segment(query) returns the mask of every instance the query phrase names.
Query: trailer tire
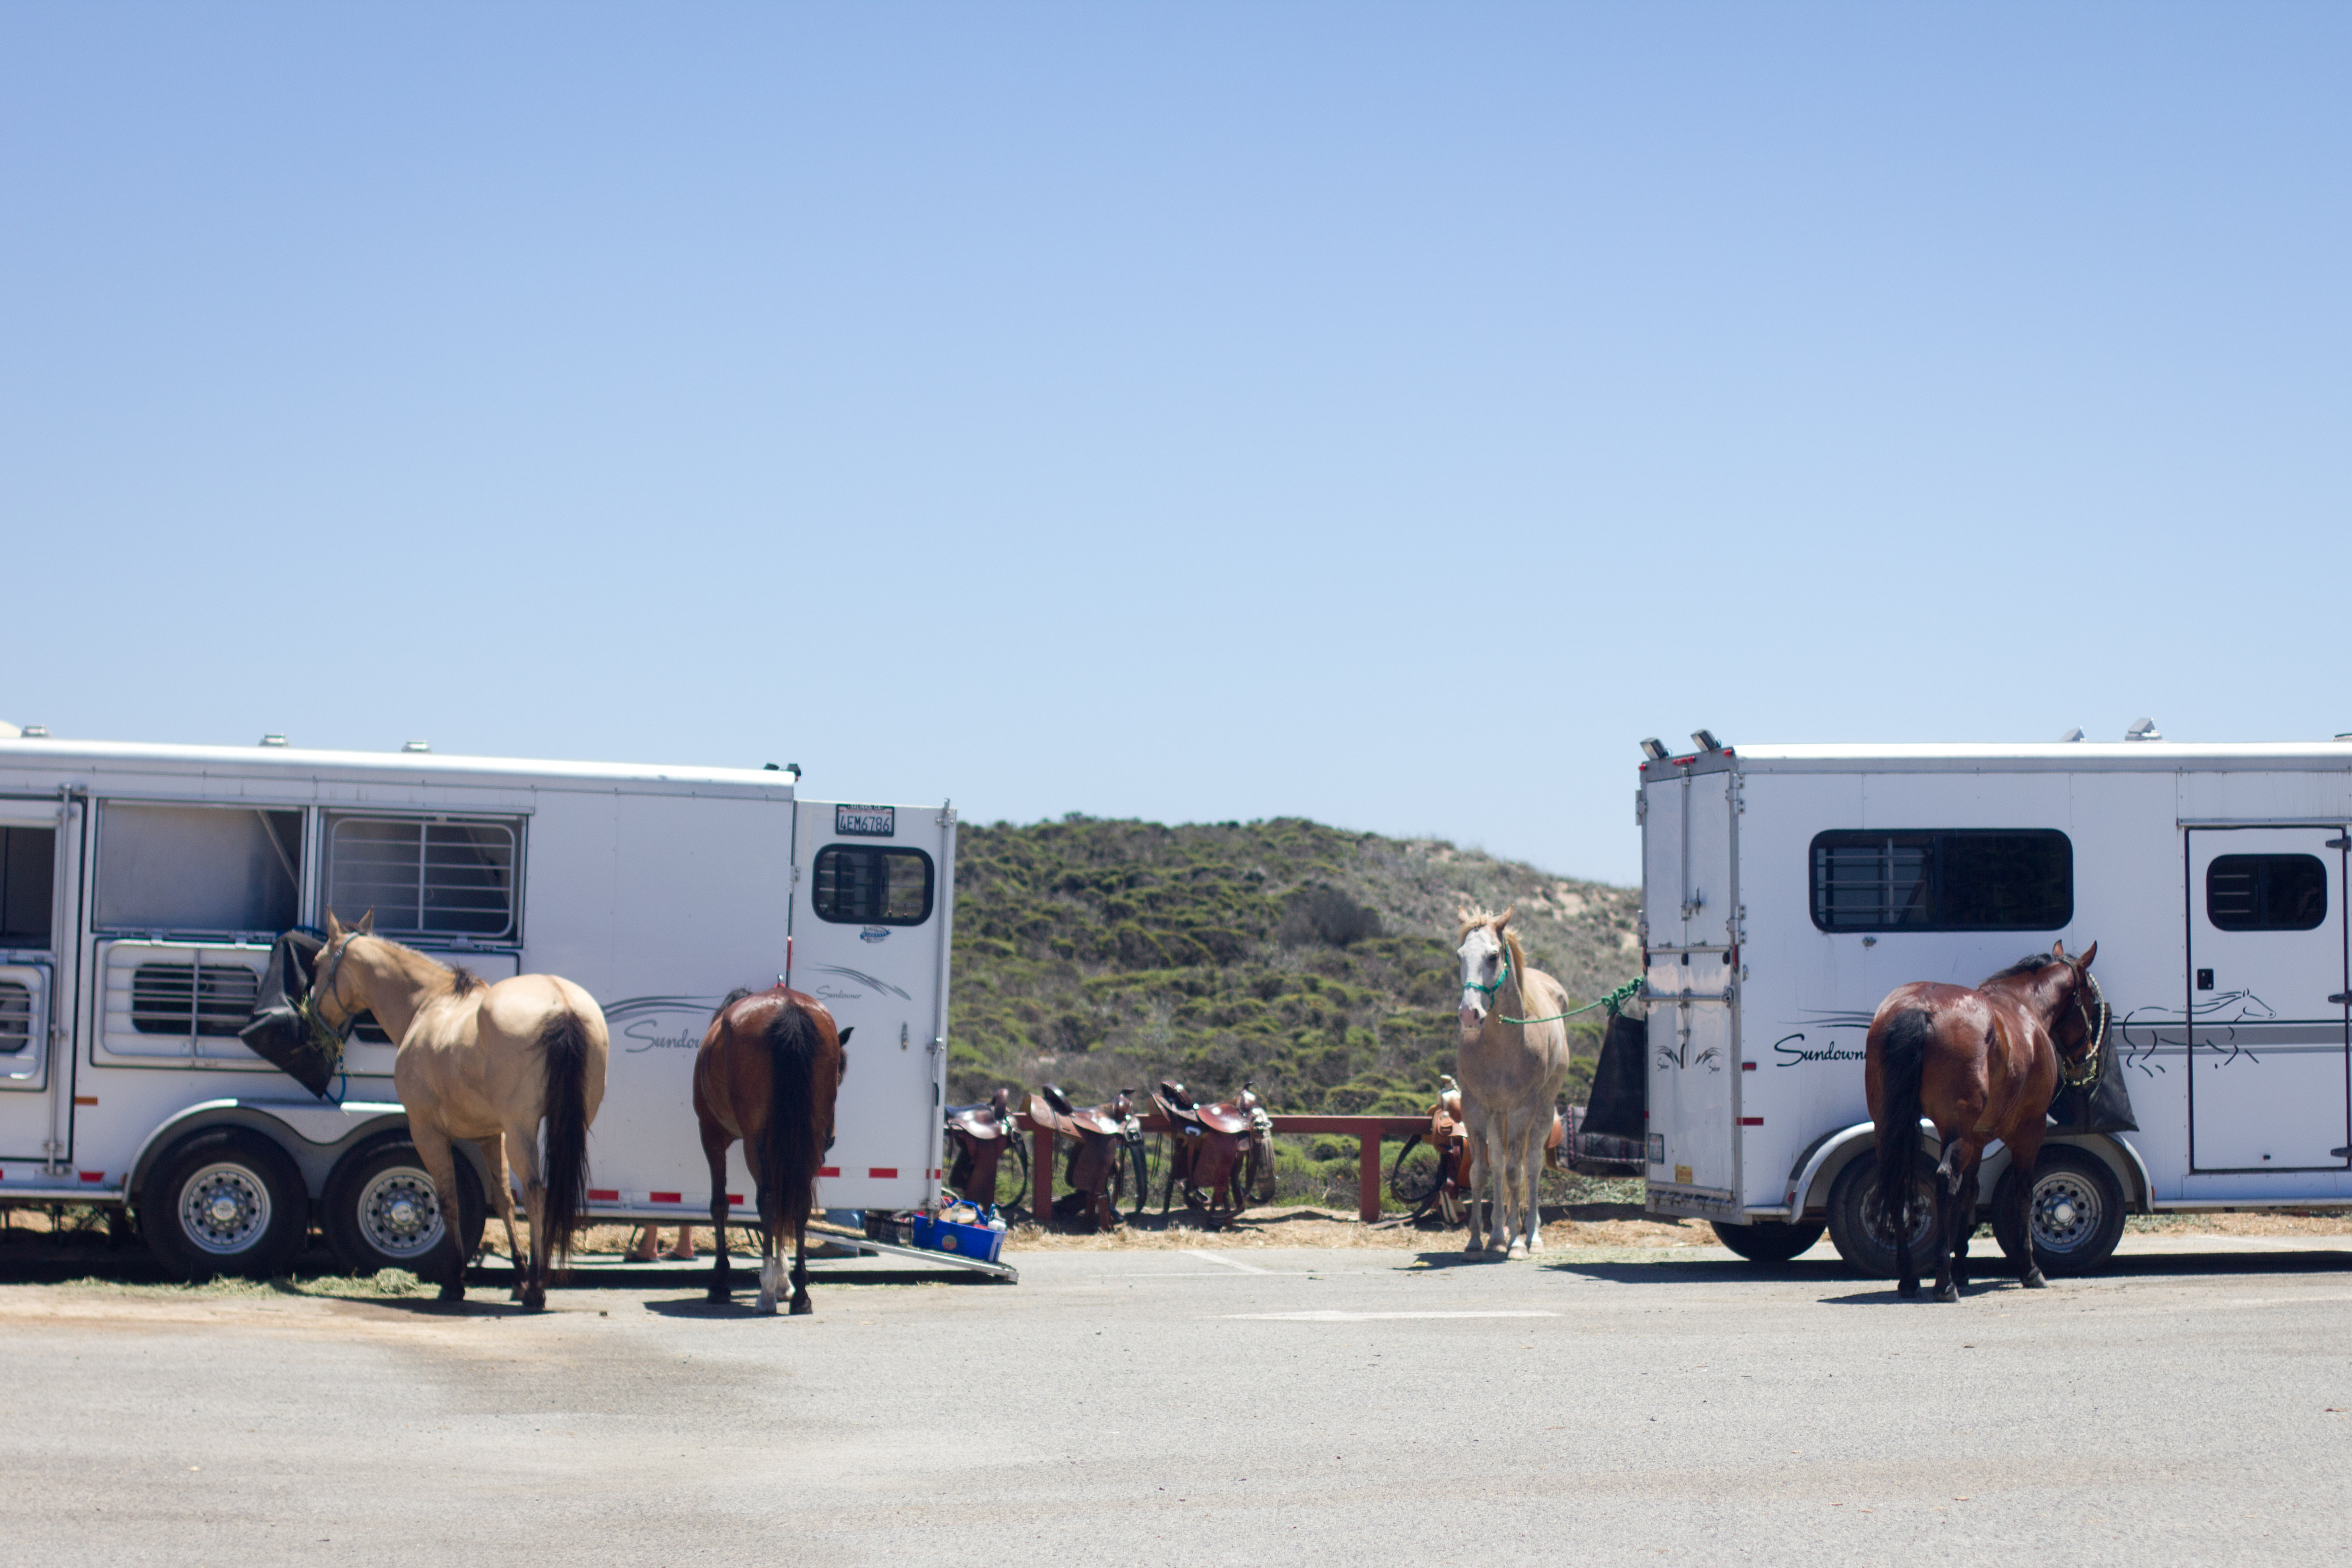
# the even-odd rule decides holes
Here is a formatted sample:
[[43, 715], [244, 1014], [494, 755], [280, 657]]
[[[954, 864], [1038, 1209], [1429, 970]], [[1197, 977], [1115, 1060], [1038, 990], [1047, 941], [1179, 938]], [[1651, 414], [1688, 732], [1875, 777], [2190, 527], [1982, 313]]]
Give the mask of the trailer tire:
[[142, 1186], [142, 1233], [163, 1263], [180, 1278], [197, 1281], [227, 1273], [264, 1280], [287, 1273], [308, 1236], [308, 1193], [291, 1161], [268, 1138], [245, 1129], [217, 1129], [187, 1138], [161, 1160]]
[[1825, 1230], [1824, 1221], [1791, 1222], [1767, 1220], [1739, 1224], [1726, 1221], [1711, 1221], [1712, 1227], [1722, 1244], [1748, 1261], [1764, 1263], [1786, 1263], [1814, 1246]]
[[[422, 1278], [436, 1276], [444, 1257], [445, 1226], [437, 1194], [416, 1150], [406, 1138], [397, 1138], [356, 1152], [341, 1161], [328, 1183], [323, 1227], [338, 1257], [352, 1273], [371, 1276], [384, 1269], [404, 1270]], [[487, 1204], [471, 1164], [460, 1155], [454, 1159], [459, 1195], [461, 1254], [469, 1260], [478, 1249], [487, 1218]]]
[[[2105, 1163], [2088, 1151], [2069, 1145], [2053, 1145], [2041, 1151], [2026, 1201], [2026, 1229], [2032, 1233], [2033, 1258], [2045, 1275], [2056, 1277], [2081, 1275], [2096, 1270], [2108, 1261], [2123, 1232], [2127, 1205], [2120, 1184]], [[2014, 1263], [2023, 1264], [2027, 1238], [2006, 1220], [2008, 1191], [2019, 1176], [2013, 1167], [2002, 1176], [1994, 1206], [1994, 1234], [2005, 1255]]]
[[[1836, 1249], [1850, 1266], [1870, 1277], [1892, 1279], [1898, 1273], [1895, 1239], [1877, 1203], [1877, 1163], [1875, 1150], [1863, 1152], [1844, 1167], [1832, 1186], [1826, 1225]], [[1915, 1264], [1927, 1264], [1935, 1213], [1932, 1166], [1923, 1156], [1916, 1166], [1912, 1249]]]

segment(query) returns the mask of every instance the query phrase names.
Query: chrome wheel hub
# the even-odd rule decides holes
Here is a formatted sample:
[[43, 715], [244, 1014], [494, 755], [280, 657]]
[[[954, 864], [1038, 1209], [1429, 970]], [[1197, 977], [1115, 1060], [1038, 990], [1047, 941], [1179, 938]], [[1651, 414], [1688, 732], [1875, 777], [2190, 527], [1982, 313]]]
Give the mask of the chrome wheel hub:
[[2098, 1231], [2101, 1216], [2098, 1194], [2079, 1175], [2063, 1171], [2040, 1178], [2032, 1188], [2030, 1218], [2035, 1244], [2050, 1251], [2065, 1252], [2085, 1244]]
[[428, 1253], [442, 1242], [445, 1229], [437, 1197], [426, 1174], [414, 1167], [395, 1167], [380, 1173], [364, 1186], [357, 1200], [357, 1221], [364, 1239], [380, 1252], [395, 1258], [413, 1259]]
[[222, 1163], [206, 1166], [194, 1174], [184, 1186], [178, 1207], [184, 1234], [199, 1249], [218, 1257], [247, 1251], [258, 1241], [268, 1227], [272, 1209], [267, 1186], [254, 1172], [240, 1164]]

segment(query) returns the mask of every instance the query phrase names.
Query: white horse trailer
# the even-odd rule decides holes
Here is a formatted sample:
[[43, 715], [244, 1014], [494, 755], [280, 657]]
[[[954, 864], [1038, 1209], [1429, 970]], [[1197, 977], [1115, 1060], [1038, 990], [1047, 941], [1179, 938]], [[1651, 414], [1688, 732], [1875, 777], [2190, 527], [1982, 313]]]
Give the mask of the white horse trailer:
[[[1760, 1259], [1793, 1255], [1828, 1226], [1848, 1260], [1865, 1267], [1873, 1149], [1861, 1068], [1867, 1025], [1885, 995], [1909, 980], [1972, 986], [2026, 952], [2099, 944], [2094, 969], [2111, 1008], [2109, 1072], [2127, 1083], [2134, 1131], [2054, 1132], [2034, 1175], [2030, 1225], [2044, 1267], [2078, 1271], [2105, 1260], [2127, 1212], [2352, 1206], [2352, 1040], [2347, 1040], [2347, 829], [2352, 822], [2352, 740], [2301, 745], [2074, 744], [1721, 747], [1702, 730], [1685, 755], [1646, 743], [1636, 810], [1643, 836], [1649, 1210], [1712, 1219], [1734, 1249]], [[1989, 1205], [2009, 1157], [1999, 1145], [1985, 1158], [1979, 1200]]]
[[[239, 1269], [289, 1256], [315, 1220], [353, 1266], [413, 1265], [438, 1242], [444, 1219], [412, 1151], [390, 1079], [394, 1047], [369, 1019], [352, 1039], [332, 1101], [313, 1097], [238, 1040], [278, 934], [374, 910], [375, 931], [494, 979], [530, 970], [570, 977], [599, 999], [612, 1030], [608, 1088], [590, 1141], [590, 1213], [603, 1219], [707, 1220], [712, 1195], [691, 1103], [691, 1062], [711, 1012], [730, 989], [788, 982], [822, 998], [854, 1036], [819, 1203], [834, 1207], [915, 1207], [938, 1194], [956, 825], [952, 810], [797, 800], [795, 771], [509, 761], [446, 756], [104, 744], [0, 738], [0, 1203], [71, 1201], [127, 1207], [157, 1250], [187, 1267]], [[466, 1144], [464, 1239], [478, 1244], [480, 1192], [495, 1176]], [[749, 1215], [752, 1191], [739, 1146], [730, 1158], [727, 1202]]]

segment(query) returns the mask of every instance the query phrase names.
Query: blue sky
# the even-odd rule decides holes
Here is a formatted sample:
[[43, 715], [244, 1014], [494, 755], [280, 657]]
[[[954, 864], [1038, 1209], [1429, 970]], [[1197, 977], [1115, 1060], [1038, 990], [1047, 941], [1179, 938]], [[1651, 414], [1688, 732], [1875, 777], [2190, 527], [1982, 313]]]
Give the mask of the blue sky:
[[2352, 728], [2346, 679], [2352, 11], [2323, 6], [1150, 5], [76, 7], [0, 4], [0, 515], [11, 563], [0, 716], [83, 737], [244, 743], [274, 729], [309, 745], [706, 762], [801, 761], [820, 798], [954, 799], [981, 820], [1084, 812], [1201, 821], [1288, 814], [1477, 843], [1568, 873], [1632, 881], [1634, 743], [1708, 725], [1730, 741], [2104, 737], [2145, 713], [2179, 739], [2309, 738]]

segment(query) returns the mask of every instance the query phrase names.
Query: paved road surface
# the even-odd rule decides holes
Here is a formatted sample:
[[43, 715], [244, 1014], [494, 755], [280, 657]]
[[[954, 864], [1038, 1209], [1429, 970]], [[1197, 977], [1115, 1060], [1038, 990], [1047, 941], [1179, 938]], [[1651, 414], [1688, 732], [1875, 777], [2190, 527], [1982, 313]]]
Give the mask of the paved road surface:
[[800, 1321], [706, 1307], [680, 1282], [561, 1292], [546, 1316], [518, 1318], [491, 1298], [456, 1319], [423, 1304], [0, 1285], [0, 1474], [8, 1478], [0, 1563], [1171, 1563], [1202, 1552], [1223, 1563], [1746, 1562], [2159, 1563], [2342, 1559], [2352, 1520], [2352, 1259], [2271, 1246], [2214, 1255], [2149, 1237], [2108, 1276], [2030, 1293], [2002, 1281], [1954, 1307], [1907, 1304], [1822, 1262], [1759, 1271], [1726, 1261], [1458, 1263], [1452, 1255], [1358, 1251], [1032, 1253], [1020, 1285], [830, 1286]]

